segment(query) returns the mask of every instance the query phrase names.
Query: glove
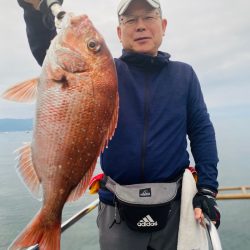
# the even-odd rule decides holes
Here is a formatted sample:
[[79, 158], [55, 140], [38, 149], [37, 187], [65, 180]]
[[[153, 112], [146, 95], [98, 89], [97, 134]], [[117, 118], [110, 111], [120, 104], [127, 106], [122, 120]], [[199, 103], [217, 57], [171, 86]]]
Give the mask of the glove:
[[195, 208], [199, 208], [201, 209], [203, 213], [207, 214], [211, 221], [215, 221], [215, 225], [217, 229], [218, 228], [220, 224], [220, 212], [218, 208], [217, 204], [215, 200], [216, 196], [216, 193], [208, 189], [203, 188], [198, 191], [198, 193], [194, 196], [193, 201], [193, 207]]
[[54, 3], [59, 3], [61, 6], [63, 2], [63, 0], [41, 0], [40, 7], [39, 5], [39, 9], [43, 14], [47, 15], [52, 14], [50, 8]]
[[17, 0], [19, 4], [24, 10], [31, 11], [38, 11], [38, 13], [40, 12], [42, 17], [42, 21], [44, 25], [47, 29], [54, 30], [55, 28], [54, 17], [51, 11], [50, 6], [55, 3], [58, 3], [62, 5], [63, 1], [64, 0]]
[[47, 16], [52, 14], [50, 8], [54, 3], [59, 3], [61, 6], [63, 2], [63, 0], [17, 0], [20, 6], [24, 8], [29, 8], [33, 7], [34, 9], [39, 10], [42, 14]]

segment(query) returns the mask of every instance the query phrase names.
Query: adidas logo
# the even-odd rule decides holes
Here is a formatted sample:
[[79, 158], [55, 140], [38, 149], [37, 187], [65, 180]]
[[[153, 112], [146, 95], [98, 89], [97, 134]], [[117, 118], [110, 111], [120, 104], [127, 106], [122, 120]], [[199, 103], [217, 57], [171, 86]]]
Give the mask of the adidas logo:
[[153, 227], [158, 225], [157, 221], [155, 221], [150, 217], [152, 216], [148, 215], [145, 217], [137, 223], [137, 226], [140, 227]]
[[140, 189], [139, 192], [139, 197], [151, 197], [151, 188], [147, 188], [143, 189]]

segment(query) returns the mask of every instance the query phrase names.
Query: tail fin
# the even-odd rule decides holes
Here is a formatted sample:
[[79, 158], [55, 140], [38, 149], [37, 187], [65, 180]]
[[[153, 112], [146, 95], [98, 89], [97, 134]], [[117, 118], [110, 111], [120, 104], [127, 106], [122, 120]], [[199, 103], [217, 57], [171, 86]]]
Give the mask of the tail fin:
[[57, 222], [51, 221], [45, 222], [43, 213], [40, 211], [35, 217], [20, 234], [13, 242], [9, 247], [8, 250], [18, 250], [32, 246], [38, 244], [39, 246], [39, 250], [60, 250], [60, 244], [61, 222], [60, 217]]

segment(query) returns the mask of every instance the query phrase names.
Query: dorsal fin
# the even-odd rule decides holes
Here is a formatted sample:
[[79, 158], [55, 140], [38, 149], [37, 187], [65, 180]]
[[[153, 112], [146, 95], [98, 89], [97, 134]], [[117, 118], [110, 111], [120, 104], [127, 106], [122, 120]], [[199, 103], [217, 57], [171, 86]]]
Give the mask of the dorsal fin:
[[118, 120], [119, 104], [119, 96], [117, 92], [116, 97], [115, 106], [111, 120], [110, 125], [107, 132], [106, 138], [104, 138], [104, 140], [102, 144], [101, 150], [100, 150], [99, 154], [104, 151], [105, 147], [107, 147], [109, 140], [111, 140], [114, 134], [117, 124]]
[[30, 102], [35, 100], [37, 92], [37, 86], [39, 78], [34, 78], [27, 81], [25, 81], [16, 85], [15, 85], [7, 90], [2, 94], [2, 98], [13, 101], [20, 102]]
[[29, 143], [18, 149], [19, 154], [18, 158], [19, 162], [17, 166], [17, 171], [25, 184], [28, 188], [31, 193], [38, 199], [41, 200], [41, 196], [42, 192], [41, 188], [41, 184], [32, 162], [31, 151], [31, 147], [30, 143]]
[[[97, 158], [95, 162], [94, 162], [81, 181], [75, 189], [73, 189], [70, 195], [67, 200], [68, 202], [74, 201], [80, 198], [88, 187], [89, 183], [94, 171], [97, 160]], [[112, 137], [114, 133], [117, 123], [118, 119], [119, 101], [119, 97], [117, 92], [116, 96], [116, 100], [114, 109], [110, 124], [110, 127], [109, 127], [106, 135], [100, 148], [100, 151], [97, 156], [99, 156], [101, 152], [102, 151], [103, 151], [108, 142]]]
[[75, 201], [80, 198], [81, 198], [88, 186], [91, 178], [93, 174], [97, 160], [97, 158], [92, 164], [88, 171], [86, 173], [83, 178], [76, 187], [71, 192], [67, 200], [67, 202], [71, 202]]

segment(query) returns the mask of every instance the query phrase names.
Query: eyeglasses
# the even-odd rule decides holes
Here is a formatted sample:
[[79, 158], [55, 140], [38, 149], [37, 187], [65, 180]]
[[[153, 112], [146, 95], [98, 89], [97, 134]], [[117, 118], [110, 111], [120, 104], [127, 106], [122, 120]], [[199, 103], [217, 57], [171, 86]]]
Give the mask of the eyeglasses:
[[158, 11], [159, 10], [155, 10], [153, 11], [147, 12], [146, 14], [137, 16], [131, 15], [127, 15], [121, 16], [119, 20], [120, 22], [120, 24], [122, 24], [126, 26], [133, 26], [137, 24], [139, 19], [140, 19], [145, 23], [143, 24], [149, 25], [155, 23], [158, 18], [162, 16], [161, 15]]

